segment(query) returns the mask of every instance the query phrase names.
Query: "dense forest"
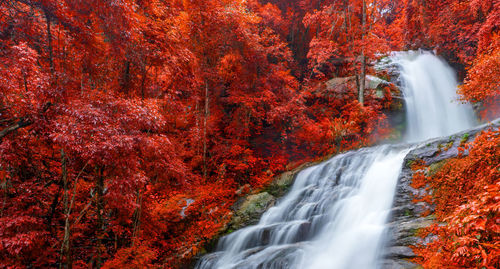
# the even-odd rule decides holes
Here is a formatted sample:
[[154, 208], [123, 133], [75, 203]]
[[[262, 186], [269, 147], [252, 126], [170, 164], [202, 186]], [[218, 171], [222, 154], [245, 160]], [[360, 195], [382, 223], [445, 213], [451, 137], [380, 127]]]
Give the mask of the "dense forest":
[[[473, 103], [478, 114], [485, 121], [498, 116], [500, 109], [500, 0], [114, 0], [0, 0], [0, 268], [178, 268], [186, 264], [229, 220], [231, 206], [240, 196], [265, 186], [274, 177], [307, 161], [397, 137], [386, 116], [393, 106], [393, 88], [386, 86], [381, 96], [365, 81], [369, 75], [380, 74], [373, 64], [393, 51], [423, 49], [434, 51], [453, 65], [462, 81], [459, 92], [463, 100]], [[432, 232], [441, 236], [429, 247], [421, 250], [424, 264], [430, 268], [461, 267], [494, 268], [500, 264], [499, 220], [499, 130], [482, 134], [475, 144], [463, 145], [470, 155], [455, 160], [432, 178], [420, 177], [420, 184], [432, 184], [439, 189], [438, 218], [446, 219], [449, 225], [436, 227]], [[335, 78], [346, 78], [350, 82], [332, 90], [327, 82]]]

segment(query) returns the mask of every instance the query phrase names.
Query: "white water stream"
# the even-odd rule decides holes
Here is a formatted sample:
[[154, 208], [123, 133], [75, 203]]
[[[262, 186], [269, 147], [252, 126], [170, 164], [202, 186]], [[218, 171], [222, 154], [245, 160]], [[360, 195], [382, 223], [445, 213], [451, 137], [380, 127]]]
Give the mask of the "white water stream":
[[[263, 215], [258, 224], [241, 229], [220, 239], [216, 252], [203, 256], [195, 267], [201, 269], [241, 269], [281, 268], [342, 269], [377, 268], [383, 242], [384, 228], [391, 208], [399, 174], [406, 154], [412, 149], [410, 145], [385, 145], [357, 150], [336, 156], [318, 165], [305, 169], [298, 174], [289, 193]], [[403, 81], [403, 89], [407, 106], [408, 141], [419, 141], [434, 137], [447, 135], [473, 126], [474, 118], [469, 106], [456, 102], [456, 81], [452, 70], [446, 63], [430, 53], [398, 53], [391, 58], [401, 66], [401, 77]]]
[[392, 58], [399, 64], [401, 72], [400, 77], [407, 110], [407, 126], [406, 141], [412, 142], [419, 141], [435, 137], [446, 136], [475, 126], [475, 117], [471, 106], [460, 102], [456, 92], [458, 84], [454, 70], [443, 60], [435, 56], [429, 52], [421, 51], [419, 52], [403, 52], [395, 53]]

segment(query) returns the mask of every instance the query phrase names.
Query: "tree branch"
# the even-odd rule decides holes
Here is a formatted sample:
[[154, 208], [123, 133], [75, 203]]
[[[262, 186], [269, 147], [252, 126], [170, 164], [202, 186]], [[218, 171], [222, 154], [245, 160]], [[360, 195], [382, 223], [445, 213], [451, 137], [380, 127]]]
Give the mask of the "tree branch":
[[21, 118], [19, 121], [11, 125], [0, 131], [0, 141], [2, 141], [3, 137], [7, 136], [10, 133], [16, 131], [16, 130], [30, 125], [33, 123], [32, 121], [25, 118]]
[[[4, 137], [13, 132], [21, 128], [23, 128], [33, 124], [33, 121], [27, 117], [22, 117], [15, 123], [10, 125], [4, 129], [0, 131], [0, 142], [2, 141], [3, 137]], [[41, 114], [45, 113], [49, 108], [52, 104], [51, 102], [46, 102], [43, 106], [40, 113]]]

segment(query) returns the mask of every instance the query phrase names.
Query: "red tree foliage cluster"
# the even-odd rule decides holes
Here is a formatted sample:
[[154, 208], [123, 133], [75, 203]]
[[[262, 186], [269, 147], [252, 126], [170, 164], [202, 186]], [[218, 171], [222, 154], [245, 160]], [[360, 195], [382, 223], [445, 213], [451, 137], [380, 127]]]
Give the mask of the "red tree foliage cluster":
[[[292, 164], [368, 144], [388, 132], [383, 112], [392, 102], [389, 88], [381, 98], [365, 87], [366, 74], [375, 74], [373, 63], [378, 56], [418, 40], [418, 23], [437, 23], [424, 13], [434, 5], [426, 5], [415, 19], [407, 16], [417, 1], [361, 0], [349, 1], [166, 0], [162, 1], [122, 0], [112, 1], [42, 0], [0, 0], [0, 268], [55, 267], [178, 267], [191, 257], [228, 222], [231, 206], [246, 184], [258, 189]], [[458, 49], [458, 58], [473, 62], [463, 90], [465, 98], [487, 104], [497, 101], [498, 83], [490, 72], [498, 72], [498, 4], [469, 1], [472, 9], [462, 8], [462, 1], [446, 1], [459, 17], [465, 33], [461, 40], [436, 39], [439, 33], [450, 37], [449, 20], [433, 26], [433, 40], [424, 35], [421, 40], [441, 45], [443, 54]], [[325, 82], [335, 77], [354, 78], [341, 89], [326, 89]]]
[[[297, 28], [306, 12], [303, 6], [297, 3], [284, 12], [274, 4], [255, 1], [214, 1], [202, 0], [180, 1], [96, 1], [53, 0], [33, 1], [16, 0], [0, 2], [0, 178], [1, 182], [0, 235], [0, 267], [143, 267], [155, 265], [177, 267], [194, 254], [225, 225], [238, 188], [246, 184], [255, 188], [263, 185], [290, 162], [303, 160], [368, 143], [368, 135], [378, 127], [379, 107], [357, 104], [355, 95], [347, 94], [335, 99], [334, 114], [314, 111], [332, 106], [328, 102], [306, 105], [314, 99], [300, 90], [294, 53], [287, 45], [287, 38], [300, 32]], [[293, 44], [308, 49], [307, 36]]]
[[435, 225], [425, 231], [426, 235], [430, 233], [439, 237], [428, 244], [416, 249], [418, 255], [424, 257], [421, 261], [425, 268], [498, 268], [500, 264], [500, 225], [499, 221], [500, 215], [500, 164], [500, 130], [482, 133], [473, 142], [460, 149], [468, 151], [468, 155], [449, 160], [435, 175], [426, 177], [422, 171], [416, 173], [414, 179], [415, 187], [427, 186], [427, 190], [432, 190], [432, 196], [422, 198], [436, 205], [435, 213], [438, 221], [446, 225]]
[[465, 82], [460, 91], [465, 100], [483, 105], [480, 116], [486, 119], [491, 119], [500, 113], [499, 101], [500, 91], [500, 84], [496, 78], [500, 76], [500, 43], [499, 39], [500, 33], [500, 2], [496, 0], [427, 0], [423, 1], [417, 0], [405, 0], [400, 3], [398, 8], [401, 15], [395, 21], [392, 26], [394, 33], [398, 33], [396, 39], [402, 48], [425, 48], [432, 49], [444, 56], [458, 67], [460, 71], [464, 68], [466, 72], [460, 72], [465, 78]]

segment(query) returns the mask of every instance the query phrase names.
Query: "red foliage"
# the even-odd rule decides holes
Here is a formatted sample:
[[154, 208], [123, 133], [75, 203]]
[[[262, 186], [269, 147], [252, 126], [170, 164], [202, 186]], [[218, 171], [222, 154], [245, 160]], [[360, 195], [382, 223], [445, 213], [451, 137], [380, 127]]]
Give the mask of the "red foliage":
[[[381, 19], [383, 15], [382, 11], [388, 7], [386, 1], [355, 0], [357, 1], [321, 1], [321, 7], [316, 9], [311, 10], [305, 16], [303, 20], [305, 25], [315, 34], [311, 41], [308, 56], [310, 60], [309, 64], [314, 75], [320, 78], [329, 77], [332, 73], [336, 76], [341, 76], [352, 75], [354, 71], [359, 70], [359, 58], [362, 54], [366, 56], [370, 59], [374, 59], [376, 54], [379, 55], [389, 51], [389, 44], [384, 32], [385, 22]], [[363, 26], [362, 18], [363, 14], [363, 4], [366, 4], [366, 26]]]
[[499, 50], [500, 2], [495, 0], [484, 0], [480, 1], [474, 0], [426, 0], [424, 6], [420, 0], [404, 0], [398, 10], [403, 14], [395, 22], [392, 27], [399, 37], [399, 46], [405, 48], [422, 48], [433, 49], [439, 54], [443, 55], [457, 67], [461, 77], [465, 77], [465, 82], [460, 91], [465, 101], [482, 104], [480, 117], [486, 119], [492, 119], [500, 114], [499, 102], [500, 88], [496, 79], [500, 74]]
[[[230, 219], [230, 207], [243, 185], [247, 191], [262, 187], [291, 164], [366, 145], [388, 134], [383, 110], [390, 106], [391, 96], [376, 97], [372, 88], [365, 91], [363, 104], [357, 101], [356, 86], [348, 82], [341, 91], [323, 89], [324, 82], [333, 77], [362, 77], [360, 56], [367, 57], [366, 74], [373, 74], [372, 61], [405, 41], [397, 11], [417, 8], [412, 1], [281, 1], [174, 0], [158, 1], [137, 1], [13, 0], [0, 3], [0, 268], [55, 267], [178, 267], [201, 249]], [[446, 39], [454, 29], [443, 27], [451, 17], [443, 17], [431, 32], [447, 51], [468, 44], [458, 55], [468, 60], [477, 53], [462, 92], [467, 99], [488, 104], [497, 102], [498, 82], [494, 81], [498, 63], [497, 3], [471, 1], [469, 10], [459, 0], [448, 3], [465, 31], [457, 42]], [[406, 20], [411, 36], [418, 28], [416, 22]], [[445, 4], [430, 2], [429, 7], [445, 8]], [[363, 2], [367, 19], [363, 26]]]
[[152, 265], [177, 266], [195, 253], [224, 226], [239, 186], [249, 184], [254, 188], [262, 186], [285, 167], [292, 155], [299, 160], [313, 156], [315, 152], [290, 152], [298, 145], [291, 139], [302, 123], [303, 101], [298, 91], [298, 82], [290, 70], [294, 65], [291, 51], [283, 40], [290, 26], [276, 6], [252, 1], [168, 1], [147, 3], [143, 1], [108, 2], [96, 0], [85, 4], [69, 1], [10, 1], [0, 3], [1, 46], [0, 83], [0, 170], [2, 206], [0, 215], [1, 229], [0, 259], [3, 267], [103, 266], [118, 267], [127, 264], [139, 267]]
[[414, 179], [426, 185], [429, 190], [433, 190], [432, 197], [426, 202], [433, 202], [436, 206], [435, 213], [438, 221], [446, 224], [429, 228], [426, 232], [437, 235], [438, 239], [416, 249], [418, 255], [422, 256], [421, 263], [427, 268], [498, 268], [500, 264], [500, 218], [500, 180], [500, 130], [486, 132], [478, 136], [473, 143], [464, 147], [470, 154], [449, 161], [433, 176], [425, 177], [422, 173], [418, 173]]

